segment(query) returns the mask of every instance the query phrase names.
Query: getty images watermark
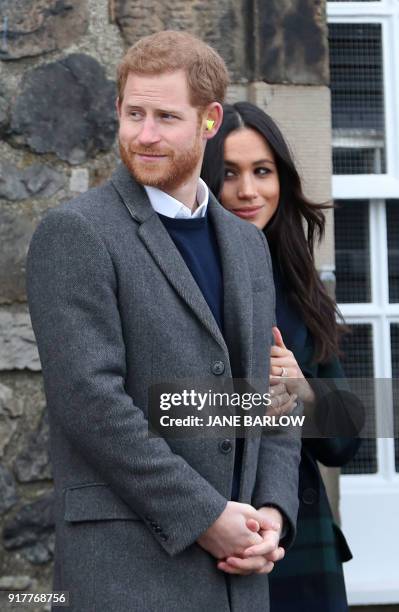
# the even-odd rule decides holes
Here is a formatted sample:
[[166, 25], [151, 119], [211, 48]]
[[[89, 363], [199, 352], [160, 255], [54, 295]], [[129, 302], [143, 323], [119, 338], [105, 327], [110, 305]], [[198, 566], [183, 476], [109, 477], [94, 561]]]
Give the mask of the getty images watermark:
[[[357, 437], [365, 439], [386, 438], [399, 438], [399, 379], [352, 378], [348, 379], [320, 379], [312, 378], [287, 381], [287, 394], [281, 393], [276, 399], [276, 388], [266, 380], [253, 380], [218, 378], [213, 377], [202, 380], [184, 379], [173, 382], [157, 382], [149, 387], [147, 416], [150, 435], [166, 437], [203, 437], [211, 435], [223, 435], [241, 437], [257, 436], [261, 433], [283, 436], [290, 435], [312, 438]], [[313, 392], [313, 402], [304, 406], [301, 400], [301, 385], [310, 385]], [[297, 401], [286, 404], [292, 389], [299, 395]]]
[[[164, 437], [202, 437], [212, 435], [234, 435], [239, 438], [258, 434], [264, 429], [279, 431], [301, 430], [307, 418], [293, 399], [287, 410], [280, 410], [280, 401], [262, 380], [260, 385], [249, 384], [247, 380], [225, 379], [216, 382], [212, 379], [199, 381], [187, 380], [170, 383], [162, 383], [154, 385], [149, 389], [149, 402], [148, 419], [150, 435], [156, 435]], [[283, 394], [281, 398], [282, 408], [286, 405], [289, 396]]]
[[[159, 397], [159, 407], [161, 411], [167, 412], [182, 408], [193, 410], [200, 414], [188, 414], [184, 416], [177, 416], [163, 413], [159, 417], [159, 423], [161, 427], [171, 428], [200, 427], [232, 427], [236, 428], [247, 427], [303, 427], [306, 415], [294, 414], [267, 415], [267, 410], [272, 407], [273, 398], [270, 392], [260, 393], [256, 392], [232, 393], [209, 390], [202, 392], [192, 389], [184, 389], [180, 392], [162, 392]], [[224, 414], [219, 411], [210, 413], [210, 409], [233, 409], [235, 413]], [[264, 408], [263, 414], [248, 414], [255, 408]], [[238, 410], [246, 412], [241, 414]]]

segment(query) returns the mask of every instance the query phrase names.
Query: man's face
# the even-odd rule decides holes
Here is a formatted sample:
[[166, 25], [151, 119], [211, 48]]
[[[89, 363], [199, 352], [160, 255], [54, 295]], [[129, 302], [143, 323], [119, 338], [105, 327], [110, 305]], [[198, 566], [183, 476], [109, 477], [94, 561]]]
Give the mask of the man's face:
[[191, 177], [200, 171], [205, 142], [202, 136], [202, 130], [197, 107], [191, 106], [186, 76], [182, 70], [176, 72], [149, 76], [129, 73], [124, 92], [123, 100], [118, 102], [119, 128], [119, 143], [121, 158], [136, 180], [142, 184], [156, 187], [168, 192], [172, 191], [189, 181]]

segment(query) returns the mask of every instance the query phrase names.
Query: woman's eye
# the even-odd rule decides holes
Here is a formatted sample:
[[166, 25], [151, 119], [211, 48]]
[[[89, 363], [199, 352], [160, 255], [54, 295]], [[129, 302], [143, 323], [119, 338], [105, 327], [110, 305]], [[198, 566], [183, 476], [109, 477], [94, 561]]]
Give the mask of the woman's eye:
[[256, 168], [255, 173], [256, 174], [260, 176], [265, 176], [271, 173], [271, 171], [269, 168], [263, 167], [258, 167], [260, 168]]
[[232, 170], [226, 169], [225, 168], [224, 174], [224, 178], [226, 179], [234, 177], [234, 172]]

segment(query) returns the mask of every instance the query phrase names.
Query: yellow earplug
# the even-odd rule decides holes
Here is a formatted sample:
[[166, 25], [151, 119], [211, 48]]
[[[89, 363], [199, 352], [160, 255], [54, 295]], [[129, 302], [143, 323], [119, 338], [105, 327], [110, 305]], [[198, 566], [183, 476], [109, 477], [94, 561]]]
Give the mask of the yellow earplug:
[[215, 123], [215, 121], [213, 120], [208, 119], [206, 122], [207, 128], [207, 130], [212, 130], [213, 127]]

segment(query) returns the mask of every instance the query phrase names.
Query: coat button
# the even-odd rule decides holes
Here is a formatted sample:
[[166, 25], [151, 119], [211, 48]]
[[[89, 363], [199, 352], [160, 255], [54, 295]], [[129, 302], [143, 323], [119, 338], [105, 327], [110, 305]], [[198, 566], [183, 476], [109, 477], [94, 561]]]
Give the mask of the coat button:
[[158, 526], [154, 527], [155, 534], [156, 533], [162, 533], [162, 528], [159, 526]]
[[225, 370], [225, 366], [223, 361], [215, 361], [212, 366], [212, 371], [214, 375], [219, 375], [223, 374]]
[[231, 452], [232, 450], [232, 444], [230, 440], [228, 439], [226, 439], [221, 442], [220, 442], [219, 446], [220, 450], [223, 454], [227, 454]]
[[304, 504], [311, 505], [315, 503], [317, 503], [316, 502], [318, 498], [317, 492], [314, 488], [308, 488], [303, 491], [303, 492], [301, 497]]
[[165, 542], [166, 541], [168, 540], [168, 536], [166, 534], [162, 534], [161, 536], [160, 534], [160, 539]]

